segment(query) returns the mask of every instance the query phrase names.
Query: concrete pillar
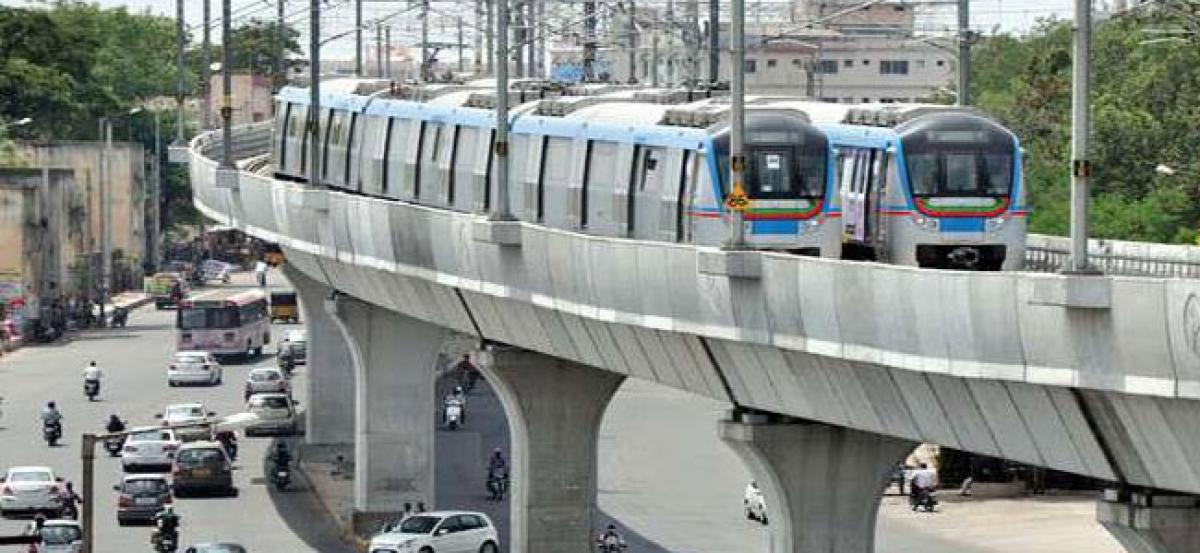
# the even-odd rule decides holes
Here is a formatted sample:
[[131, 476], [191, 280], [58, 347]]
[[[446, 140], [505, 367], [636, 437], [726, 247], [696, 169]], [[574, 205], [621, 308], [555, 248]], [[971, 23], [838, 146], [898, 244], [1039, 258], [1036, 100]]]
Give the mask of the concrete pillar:
[[1129, 553], [1192, 553], [1200, 551], [1200, 497], [1194, 496], [1142, 493], [1122, 493], [1116, 490], [1106, 490], [1103, 497], [1097, 504], [1097, 519]]
[[720, 436], [745, 462], [758, 483], [766, 501], [772, 553], [870, 553], [874, 551], [874, 539], [879, 501], [897, 464], [918, 445], [914, 442], [840, 427], [808, 422], [770, 423], [752, 420], [762, 416], [743, 414], [739, 420], [726, 420], [719, 423]]
[[393, 518], [402, 511], [405, 503], [433, 508], [434, 502], [435, 362], [442, 343], [451, 336], [450, 331], [344, 295], [328, 303], [349, 346], [354, 367], [355, 453], [354, 502], [353, 524], [355, 532], [361, 535], [378, 530], [381, 522]]
[[[304, 406], [306, 429], [305, 442], [312, 445], [336, 445], [353, 443], [355, 426], [354, 411], [355, 386], [354, 369], [349, 347], [336, 322], [324, 308], [324, 302], [330, 298], [333, 291], [329, 286], [311, 278], [291, 265], [283, 264], [283, 272], [296, 291], [300, 306], [300, 315], [307, 332], [307, 402]], [[277, 335], [276, 344], [283, 338]]]
[[492, 349], [479, 356], [481, 369], [494, 387], [504, 407], [509, 422], [512, 448], [510, 459], [511, 492], [510, 496], [511, 534], [509, 551], [513, 553], [589, 553], [594, 538], [592, 524], [597, 512], [597, 434], [607, 405], [625, 377], [621, 375], [536, 353], [513, 349]]

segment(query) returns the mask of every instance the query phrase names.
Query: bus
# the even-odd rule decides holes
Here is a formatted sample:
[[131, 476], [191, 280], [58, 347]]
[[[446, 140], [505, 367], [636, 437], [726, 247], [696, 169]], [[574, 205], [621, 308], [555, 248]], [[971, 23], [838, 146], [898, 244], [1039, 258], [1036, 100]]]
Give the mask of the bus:
[[242, 354], [248, 357], [262, 354], [265, 345], [270, 342], [270, 320], [268, 316], [266, 295], [259, 289], [247, 290], [213, 290], [190, 295], [180, 303], [177, 315], [178, 340], [176, 348], [180, 351], [205, 351], [217, 355], [229, 355]]

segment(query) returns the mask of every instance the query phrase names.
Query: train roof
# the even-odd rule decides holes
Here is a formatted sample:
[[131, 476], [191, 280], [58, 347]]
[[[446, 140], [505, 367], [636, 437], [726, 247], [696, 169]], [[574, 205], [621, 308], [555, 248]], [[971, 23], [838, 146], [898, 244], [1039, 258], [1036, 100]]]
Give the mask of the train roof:
[[875, 103], [853, 105], [846, 113], [841, 123], [851, 124], [890, 127], [895, 127], [924, 116], [939, 114], [957, 114], [970, 115], [990, 120], [985, 113], [973, 107], [932, 104], [905, 103], [888, 104]]

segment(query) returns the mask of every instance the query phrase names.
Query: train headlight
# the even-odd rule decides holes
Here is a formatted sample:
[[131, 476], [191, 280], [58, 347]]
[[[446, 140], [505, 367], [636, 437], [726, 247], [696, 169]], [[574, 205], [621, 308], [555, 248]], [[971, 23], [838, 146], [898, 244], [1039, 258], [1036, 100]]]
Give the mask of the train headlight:
[[937, 231], [939, 226], [936, 218], [922, 216], [918, 216], [913, 219], [917, 226], [930, 231]]
[[998, 231], [1003, 228], [1007, 221], [1007, 218], [1003, 216], [988, 218], [986, 221], [986, 230], [989, 232], [994, 232]]

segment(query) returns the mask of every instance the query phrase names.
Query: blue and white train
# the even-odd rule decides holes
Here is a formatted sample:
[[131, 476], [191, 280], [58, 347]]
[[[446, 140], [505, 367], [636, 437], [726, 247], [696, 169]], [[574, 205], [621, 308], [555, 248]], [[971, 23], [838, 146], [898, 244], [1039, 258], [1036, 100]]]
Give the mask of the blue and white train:
[[[914, 266], [988, 270], [1020, 268], [1023, 256], [1025, 202], [1020, 177], [1020, 150], [1015, 136], [996, 123], [970, 110], [932, 106], [847, 106], [781, 98], [750, 98], [746, 116], [746, 237], [749, 247], [825, 257], [869, 259]], [[528, 222], [596, 235], [716, 245], [728, 237], [728, 102], [721, 97], [662, 104], [669, 94], [623, 90], [592, 95], [538, 99], [543, 94], [524, 90], [511, 112], [510, 205], [513, 215]], [[323, 185], [352, 192], [466, 212], [488, 211], [493, 200], [494, 97], [486, 88], [444, 87], [400, 94], [375, 82], [345, 80], [323, 83], [321, 105], [321, 178]], [[278, 94], [273, 159], [277, 178], [307, 181], [309, 90], [287, 87]]]

